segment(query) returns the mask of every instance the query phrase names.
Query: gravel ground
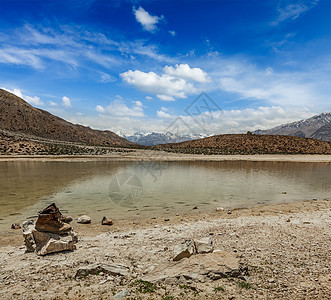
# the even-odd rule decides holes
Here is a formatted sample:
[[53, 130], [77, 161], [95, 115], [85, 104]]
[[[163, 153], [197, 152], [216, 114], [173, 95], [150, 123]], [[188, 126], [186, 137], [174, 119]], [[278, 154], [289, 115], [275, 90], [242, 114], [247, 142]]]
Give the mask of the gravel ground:
[[[60, 253], [41, 257], [33, 253], [26, 253], [20, 236], [16, 235], [6, 240], [7, 246], [0, 248], [0, 299], [191, 299], [331, 299], [330, 253], [331, 245], [331, 201], [319, 200], [235, 210], [230, 214], [223, 212], [207, 215], [179, 216], [170, 220], [156, 219], [123, 222], [110, 227], [75, 224], [75, 230], [80, 236], [75, 252]], [[173, 248], [187, 238], [199, 239], [208, 236], [212, 237], [215, 249], [224, 250], [241, 257], [248, 264], [248, 274], [241, 278], [231, 277], [214, 280], [207, 278], [195, 280], [181, 278], [176, 281], [168, 281], [154, 284], [140, 280], [160, 263], [173, 259]], [[77, 279], [75, 275], [78, 268], [96, 262], [101, 263], [124, 264], [130, 267], [130, 274], [126, 276], [110, 276], [102, 272]]]

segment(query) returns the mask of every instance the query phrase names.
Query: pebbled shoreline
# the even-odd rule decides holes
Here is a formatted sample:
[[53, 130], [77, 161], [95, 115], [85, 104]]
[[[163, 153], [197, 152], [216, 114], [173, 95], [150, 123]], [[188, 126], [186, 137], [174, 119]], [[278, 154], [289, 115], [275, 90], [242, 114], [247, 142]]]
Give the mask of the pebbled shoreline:
[[[8, 246], [0, 248], [0, 299], [73, 299], [99, 298], [112, 299], [113, 295], [124, 291], [131, 293], [123, 299], [299, 299], [327, 299], [331, 297], [330, 276], [331, 263], [329, 257], [329, 250], [331, 246], [331, 200], [313, 200], [307, 201], [239, 209], [233, 210], [231, 214], [224, 212], [173, 217], [168, 221], [161, 218], [119, 222], [110, 227], [97, 224], [88, 225], [72, 224], [79, 237], [76, 251], [40, 257], [33, 253], [24, 253], [23, 239], [19, 234], [6, 242]], [[202, 238], [208, 236], [212, 237], [215, 249], [229, 252], [239, 256], [247, 262], [249, 273], [244, 279], [232, 278], [223, 278], [216, 280], [205, 278], [197, 280], [183, 279], [155, 284], [148, 292], [144, 293], [139, 280], [160, 263], [170, 261], [173, 256], [173, 247], [187, 238]], [[77, 268], [95, 263], [116, 263], [130, 266], [130, 275], [126, 277], [116, 277], [105, 274], [90, 275], [79, 279], [75, 278]]]

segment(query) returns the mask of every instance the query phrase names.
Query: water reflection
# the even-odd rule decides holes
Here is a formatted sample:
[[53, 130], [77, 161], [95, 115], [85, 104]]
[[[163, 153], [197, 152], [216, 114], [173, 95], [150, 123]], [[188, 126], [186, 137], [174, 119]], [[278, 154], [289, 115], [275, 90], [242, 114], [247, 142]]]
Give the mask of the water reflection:
[[91, 216], [100, 218], [106, 214], [114, 218], [135, 218], [140, 216], [161, 215], [167, 216], [179, 213], [191, 212], [193, 206], [198, 206], [201, 211], [212, 211], [218, 206], [228, 207], [249, 206], [265, 203], [271, 203], [318, 198], [328, 198], [331, 194], [331, 163], [254, 162], [240, 161], [206, 162], [171, 162], [158, 164], [159, 168], [149, 170], [150, 162], [137, 162], [89, 161], [87, 162], [0, 162], [0, 203], [1, 207], [0, 218], [0, 223], [7, 224], [12, 220], [18, 221], [32, 215], [53, 201], [76, 217], [80, 214], [87, 214]]

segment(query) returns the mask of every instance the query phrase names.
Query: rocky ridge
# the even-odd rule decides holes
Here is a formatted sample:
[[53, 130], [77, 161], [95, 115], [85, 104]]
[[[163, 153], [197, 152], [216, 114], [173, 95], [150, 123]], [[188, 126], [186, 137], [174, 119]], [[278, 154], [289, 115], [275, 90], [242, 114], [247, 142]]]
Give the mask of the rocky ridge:
[[108, 146], [131, 146], [136, 144], [130, 142], [110, 131], [104, 131], [96, 130], [77, 124], [73, 124], [53, 115], [46, 111], [35, 108], [22, 99], [7, 91], [0, 89], [0, 129], [11, 133], [22, 134], [30, 137], [46, 139], [54, 141], [71, 142], [87, 145]]
[[230, 134], [218, 135], [198, 140], [189, 141], [175, 144], [168, 144], [155, 146], [153, 149], [166, 150], [164, 151], [192, 154], [331, 154], [331, 143], [314, 139], [298, 137], [273, 135], [258, 135], [250, 133], [245, 134]]
[[310, 118], [278, 126], [271, 129], [265, 130], [258, 130], [254, 131], [255, 134], [268, 135], [284, 135], [304, 137], [318, 139], [324, 141], [331, 141], [331, 112], [323, 113], [319, 115], [316, 115]]

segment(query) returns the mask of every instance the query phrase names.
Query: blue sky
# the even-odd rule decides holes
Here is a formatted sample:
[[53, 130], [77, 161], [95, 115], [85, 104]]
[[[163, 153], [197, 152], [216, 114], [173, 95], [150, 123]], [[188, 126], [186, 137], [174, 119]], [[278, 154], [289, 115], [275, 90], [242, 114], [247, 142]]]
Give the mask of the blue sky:
[[[168, 130], [176, 120], [183, 120], [187, 126], [183, 131], [216, 134], [269, 128], [287, 122], [306, 118], [315, 114], [331, 110], [331, 0], [279, 0], [162, 1], [58, 0], [39, 1], [0, 0], [0, 87], [14, 92], [36, 107], [47, 110], [72, 122], [128, 134], [137, 131], [149, 132], [153, 131], [162, 132]], [[213, 109], [206, 109], [206, 102], [194, 101], [203, 92], [209, 95]], [[194, 115], [186, 109], [192, 102], [196, 104]]]

